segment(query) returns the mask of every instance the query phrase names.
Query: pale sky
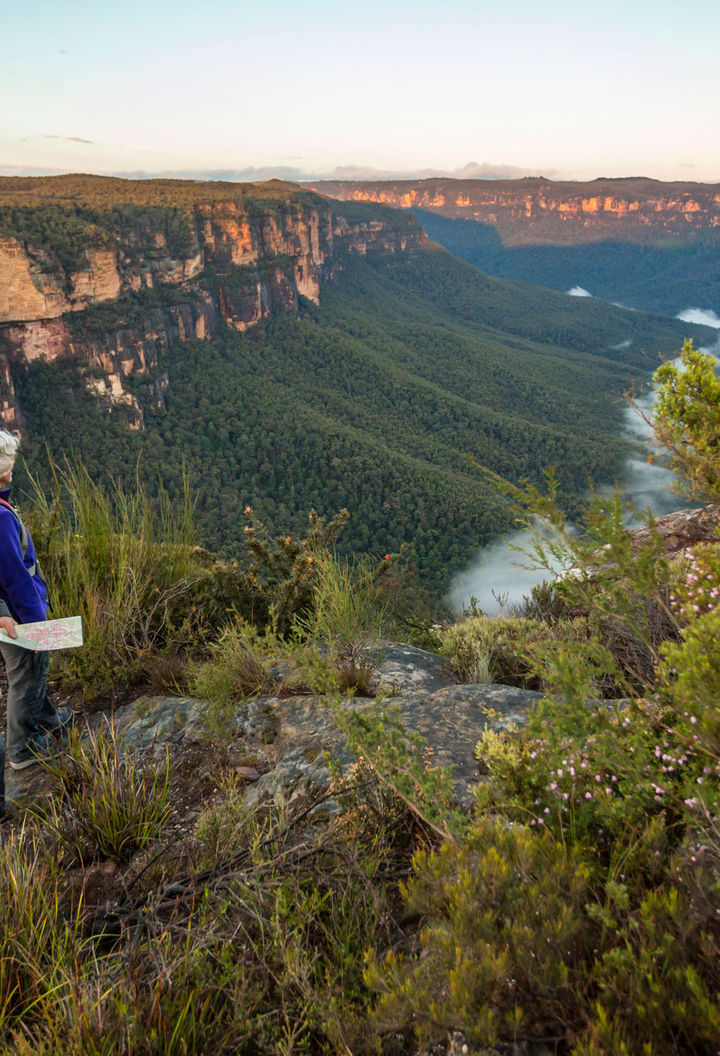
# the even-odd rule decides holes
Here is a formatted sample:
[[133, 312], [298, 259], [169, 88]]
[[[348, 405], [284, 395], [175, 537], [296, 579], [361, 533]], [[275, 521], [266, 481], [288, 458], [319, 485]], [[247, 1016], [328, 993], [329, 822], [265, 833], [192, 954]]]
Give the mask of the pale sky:
[[720, 182], [720, 95], [717, 70], [720, 20], [719, 0], [611, 0], [590, 5], [567, 0], [371, 0], [348, 7], [329, 0], [121, 0], [113, 5], [94, 0], [0, 0], [0, 174], [31, 174], [38, 171], [195, 174], [275, 168], [315, 177], [344, 166], [401, 172], [429, 169], [452, 172], [471, 161], [567, 178], [643, 175], [659, 178]]

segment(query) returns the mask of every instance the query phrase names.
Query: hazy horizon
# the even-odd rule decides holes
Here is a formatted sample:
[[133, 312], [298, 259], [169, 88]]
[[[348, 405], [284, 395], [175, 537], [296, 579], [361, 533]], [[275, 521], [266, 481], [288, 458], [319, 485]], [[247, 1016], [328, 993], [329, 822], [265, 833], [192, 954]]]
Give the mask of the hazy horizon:
[[[720, 178], [711, 180], [699, 180], [682, 177], [663, 179], [641, 173], [604, 174], [593, 177], [573, 177], [555, 173], [520, 170], [510, 166], [484, 164], [473, 167], [478, 171], [470, 171], [470, 165], [452, 171], [436, 169], [385, 171], [357, 167], [341, 166], [326, 172], [291, 170], [281, 167], [252, 168], [236, 170], [201, 169], [141, 171], [114, 170], [100, 171], [72, 170], [68, 168], [27, 168], [20, 166], [4, 166], [0, 163], [0, 177], [36, 178], [45, 176], [86, 175], [134, 180], [172, 179], [204, 182], [259, 183], [276, 180], [297, 184], [332, 182], [378, 182], [419, 181], [429, 179], [442, 179], [492, 181], [538, 178], [551, 182], [574, 183], [588, 183], [594, 180], [650, 179], [665, 183], [720, 185]], [[578, 296], [590, 296], [579, 287], [570, 292]]]
[[3, 20], [4, 57], [1, 71], [0, 174], [31, 175], [59, 172], [242, 179], [252, 178], [416, 178], [437, 173], [459, 176], [470, 168], [480, 177], [513, 178], [529, 175], [578, 180], [639, 175], [665, 180], [720, 182], [720, 149], [712, 130], [720, 126], [720, 97], [715, 84], [715, 45], [720, 36], [720, 6], [707, 0], [687, 0], [679, 27], [676, 5], [660, 0], [651, 5], [607, 0], [601, 13], [560, 0], [541, 5], [521, 0], [510, 6], [497, 0], [401, 0], [390, 6], [368, 0], [361, 13], [320, 0], [297, 5], [285, 0], [208, 0], [201, 13], [189, 0], [127, 0], [120, 11], [83, 0], [64, 5], [39, 0], [33, 5], [6, 9]]

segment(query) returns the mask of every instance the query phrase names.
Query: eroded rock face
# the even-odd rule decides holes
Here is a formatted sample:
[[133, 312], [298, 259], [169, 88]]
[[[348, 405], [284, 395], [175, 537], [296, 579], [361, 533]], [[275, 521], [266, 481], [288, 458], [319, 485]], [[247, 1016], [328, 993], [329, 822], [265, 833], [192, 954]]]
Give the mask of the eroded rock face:
[[71, 307], [61, 283], [61, 276], [47, 257], [33, 257], [20, 242], [12, 238], [0, 238], [0, 323], [21, 323], [40, 319], [49, 320], [60, 316]]
[[116, 298], [121, 290], [121, 281], [117, 265], [117, 254], [115, 248], [89, 247], [85, 252], [87, 268], [71, 273], [72, 290], [70, 301], [73, 310], [82, 310], [89, 305]]
[[[239, 332], [249, 329], [276, 310], [298, 312], [300, 296], [319, 303], [322, 276], [340, 267], [343, 254], [405, 251], [409, 239], [383, 220], [351, 223], [333, 215], [331, 204], [318, 199], [313, 203], [289, 186], [284, 200], [263, 202], [261, 187], [250, 201], [230, 188], [227, 201], [195, 202], [179, 211], [185, 235], [181, 246], [162, 229], [163, 209], [154, 217], [139, 210], [112, 226], [107, 223], [79, 253], [80, 265], [67, 271], [49, 245], [37, 246], [0, 234], [0, 351], [10, 365], [68, 356], [103, 371], [105, 379], [91, 379], [88, 386], [110, 405], [122, 404], [132, 408], [136, 426], [142, 424], [142, 409], [124, 387], [124, 378], [156, 366], [158, 351], [178, 341], [211, 339], [221, 321]], [[148, 290], [169, 291], [156, 308], [132, 312], [132, 321], [113, 323], [87, 328], [73, 326], [71, 320], [99, 304]], [[20, 421], [11, 385], [5, 385], [0, 410], [3, 425], [17, 428]], [[73, 194], [72, 177], [34, 181], [33, 186], [68, 184], [67, 193]], [[198, 280], [210, 270], [215, 280], [201, 286]], [[419, 243], [425, 236], [418, 227], [414, 238]], [[174, 287], [182, 291], [181, 298], [169, 296]], [[11, 181], [15, 192], [23, 181]]]
[[538, 244], [575, 244], [617, 238], [633, 242], [656, 243], [667, 237], [692, 238], [700, 232], [711, 232], [720, 227], [720, 184], [662, 183], [647, 179], [601, 179], [583, 183], [556, 182], [539, 178], [516, 180], [462, 180], [437, 178], [433, 179], [397, 181], [322, 181], [311, 184], [312, 189], [340, 200], [369, 201], [401, 208], [420, 208], [449, 217], [474, 220], [496, 227], [505, 245]]
[[9, 364], [5, 356], [0, 355], [0, 420], [5, 423], [7, 428], [13, 431], [21, 430], [22, 421], [20, 413], [16, 403], [14, 387]]

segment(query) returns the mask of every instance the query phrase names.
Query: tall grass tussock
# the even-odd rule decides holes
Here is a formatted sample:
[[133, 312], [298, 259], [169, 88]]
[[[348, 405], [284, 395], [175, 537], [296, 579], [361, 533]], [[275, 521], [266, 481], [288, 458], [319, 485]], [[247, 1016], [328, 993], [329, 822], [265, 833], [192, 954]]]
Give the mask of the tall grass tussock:
[[52, 615], [82, 615], [85, 644], [82, 650], [63, 652], [54, 658], [54, 673], [67, 685], [81, 688], [86, 697], [141, 679], [152, 657], [186, 646], [201, 626], [202, 616], [193, 607], [192, 594], [201, 572], [192, 518], [192, 502], [187, 488], [178, 502], [162, 491], [152, 503], [140, 482], [130, 494], [116, 488], [106, 489], [92, 480], [80, 464], [68, 464], [63, 468], [55, 467], [56, 490], [49, 497], [36, 488], [30, 523], [39, 552], [43, 554], [43, 567], [49, 587]]

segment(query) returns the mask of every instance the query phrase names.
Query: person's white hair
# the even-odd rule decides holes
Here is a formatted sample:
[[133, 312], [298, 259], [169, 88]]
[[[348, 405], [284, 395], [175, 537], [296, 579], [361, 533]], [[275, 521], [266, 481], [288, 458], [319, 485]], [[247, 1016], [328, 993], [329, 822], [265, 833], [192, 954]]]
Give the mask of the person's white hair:
[[6, 477], [13, 467], [20, 441], [17, 437], [4, 430], [0, 430], [0, 479]]

